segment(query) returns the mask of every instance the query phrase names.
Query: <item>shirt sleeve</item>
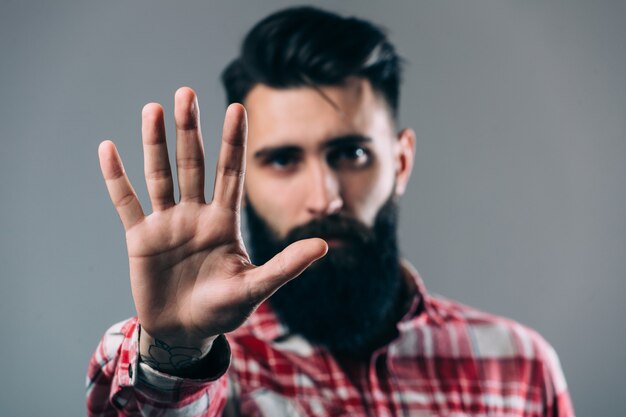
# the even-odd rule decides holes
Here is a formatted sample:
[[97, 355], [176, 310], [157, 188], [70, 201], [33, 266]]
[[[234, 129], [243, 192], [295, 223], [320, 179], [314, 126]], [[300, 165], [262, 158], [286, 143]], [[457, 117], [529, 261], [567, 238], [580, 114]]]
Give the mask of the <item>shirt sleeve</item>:
[[221, 335], [214, 341], [209, 356], [210, 369], [207, 369], [203, 379], [180, 378], [156, 371], [138, 360], [138, 348], [139, 326], [136, 317], [116, 324], [106, 331], [89, 363], [86, 383], [88, 417], [128, 416], [201, 417], [212, 417], [221, 416], [226, 402], [228, 381], [225, 375], [230, 363], [230, 349], [225, 337]]
[[546, 417], [575, 417], [575, 413], [563, 371], [559, 359], [555, 350], [546, 342], [542, 348], [544, 359], [545, 379], [548, 385], [546, 388]]

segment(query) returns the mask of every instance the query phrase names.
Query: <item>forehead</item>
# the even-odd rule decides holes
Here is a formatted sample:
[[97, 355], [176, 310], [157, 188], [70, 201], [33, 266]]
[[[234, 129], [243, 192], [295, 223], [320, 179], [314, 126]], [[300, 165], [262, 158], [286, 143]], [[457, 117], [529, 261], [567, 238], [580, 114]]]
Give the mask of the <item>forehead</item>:
[[375, 140], [393, 135], [393, 122], [387, 105], [383, 98], [376, 94], [367, 80], [355, 77], [348, 80], [341, 86], [304, 87], [277, 89], [261, 84], [254, 87], [247, 96], [244, 104], [247, 108], [249, 121], [249, 147], [252, 151], [257, 147], [289, 144], [305, 146], [345, 135], [356, 134], [367, 136]]

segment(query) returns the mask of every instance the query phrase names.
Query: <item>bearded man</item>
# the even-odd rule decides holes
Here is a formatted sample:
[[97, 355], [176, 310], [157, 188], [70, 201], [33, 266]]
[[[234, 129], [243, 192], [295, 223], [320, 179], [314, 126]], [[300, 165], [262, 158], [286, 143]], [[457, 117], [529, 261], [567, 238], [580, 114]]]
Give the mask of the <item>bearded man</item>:
[[[413, 163], [415, 134], [411, 129], [396, 129], [401, 60], [382, 30], [370, 23], [307, 7], [282, 10], [257, 23], [244, 40], [240, 56], [225, 69], [222, 77], [230, 104], [226, 113], [213, 197], [209, 204], [204, 198], [204, 159], [197, 100], [191, 88], [180, 88], [175, 95], [176, 161], [180, 199], [176, 203], [164, 132], [163, 109], [156, 103], [145, 105], [142, 115], [145, 174], [153, 212], [146, 216], [126, 176], [114, 144], [103, 141], [98, 152], [106, 185], [126, 231], [132, 292], [138, 316], [109, 328], [91, 360], [88, 377], [88, 410], [90, 415], [161, 416], [423, 416], [428, 415], [573, 416], [573, 410], [558, 360], [552, 348], [535, 332], [516, 323], [428, 294], [417, 272], [399, 256], [396, 237], [398, 201], [406, 189]], [[249, 253], [239, 233], [241, 208], [249, 221]]]

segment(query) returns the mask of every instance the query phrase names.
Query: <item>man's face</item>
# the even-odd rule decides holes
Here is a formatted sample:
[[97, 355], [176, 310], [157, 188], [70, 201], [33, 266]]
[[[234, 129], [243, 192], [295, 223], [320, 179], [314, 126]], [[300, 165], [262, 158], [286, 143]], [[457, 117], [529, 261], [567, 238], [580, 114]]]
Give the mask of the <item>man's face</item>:
[[257, 85], [246, 99], [250, 124], [246, 184], [248, 228], [253, 261], [263, 264], [292, 242], [309, 237], [322, 237], [330, 244], [329, 253], [272, 296], [270, 303], [281, 321], [293, 332], [336, 352], [365, 355], [393, 334], [404, 295], [402, 279], [399, 271], [396, 238], [396, 196], [403, 192], [411, 165], [413, 141], [412, 131], [404, 130], [396, 137], [385, 103], [374, 94], [368, 82], [354, 78], [341, 87], [307, 88], [279, 90]]
[[[314, 88], [275, 89], [264, 85], [256, 85], [247, 96], [245, 102], [249, 119], [249, 137], [247, 155], [247, 170], [245, 188], [247, 200], [280, 238], [284, 237], [292, 228], [306, 223], [313, 219], [340, 213], [371, 226], [378, 211], [392, 194], [400, 195], [404, 191], [412, 163], [413, 136], [411, 131], [406, 130], [396, 134], [392, 118], [383, 99], [374, 93], [369, 82], [356, 77], [347, 80], [344, 85]], [[329, 240], [330, 247], [342, 242]]]

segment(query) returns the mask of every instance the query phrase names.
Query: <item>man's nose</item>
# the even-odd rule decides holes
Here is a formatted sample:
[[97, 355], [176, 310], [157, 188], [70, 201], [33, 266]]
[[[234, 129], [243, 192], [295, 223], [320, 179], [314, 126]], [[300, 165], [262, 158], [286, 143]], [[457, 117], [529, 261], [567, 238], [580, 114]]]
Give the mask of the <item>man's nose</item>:
[[306, 207], [309, 214], [314, 217], [321, 217], [339, 212], [343, 206], [343, 200], [341, 196], [339, 181], [335, 172], [326, 164], [321, 162], [311, 164], [307, 174], [309, 178], [306, 185], [308, 189], [305, 189]]

